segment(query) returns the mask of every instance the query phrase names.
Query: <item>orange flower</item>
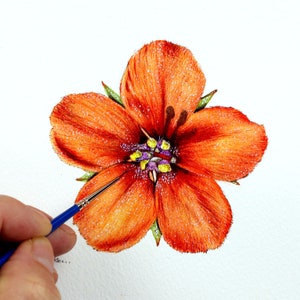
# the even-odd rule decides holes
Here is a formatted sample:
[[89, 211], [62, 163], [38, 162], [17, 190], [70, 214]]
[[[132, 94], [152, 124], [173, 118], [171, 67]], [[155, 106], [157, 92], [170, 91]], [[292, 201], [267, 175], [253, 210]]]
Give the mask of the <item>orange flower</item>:
[[132, 56], [121, 81], [120, 90], [122, 102], [118, 103], [103, 95], [95, 93], [75, 94], [66, 96], [54, 109], [51, 116], [52, 129], [51, 140], [58, 155], [69, 164], [97, 173], [79, 192], [76, 202], [116, 177], [121, 176], [120, 180], [93, 202], [74, 217], [74, 222], [78, 225], [80, 232], [90, 245], [98, 250], [116, 252], [132, 246], [145, 236], [152, 224], [156, 224], [164, 239], [174, 249], [185, 252], [204, 252], [222, 245], [232, 223], [232, 215], [230, 205], [215, 180], [235, 181], [248, 175], [261, 159], [267, 145], [267, 139], [264, 127], [252, 122], [243, 114], [234, 108], [218, 107], [196, 109], [205, 86], [205, 77], [190, 51], [183, 47], [164, 41], [155, 41], [145, 46]]

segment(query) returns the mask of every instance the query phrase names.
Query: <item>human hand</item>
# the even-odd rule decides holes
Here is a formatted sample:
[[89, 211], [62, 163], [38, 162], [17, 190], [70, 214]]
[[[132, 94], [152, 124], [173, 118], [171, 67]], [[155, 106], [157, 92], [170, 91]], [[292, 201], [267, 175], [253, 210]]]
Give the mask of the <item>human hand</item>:
[[43, 237], [49, 233], [52, 227], [48, 216], [44, 213], [35, 208], [26, 205], [10, 197], [0, 195], [0, 245], [4, 242], [21, 242], [15, 252], [0, 270], [0, 299], [28, 299], [32, 300], [39, 299], [48, 300], [61, 299], [59, 292], [55, 284], [57, 280], [58, 276], [54, 268], [54, 257], [69, 251], [74, 245], [76, 241], [76, 236], [74, 231], [66, 225], [62, 225], [47, 238]]

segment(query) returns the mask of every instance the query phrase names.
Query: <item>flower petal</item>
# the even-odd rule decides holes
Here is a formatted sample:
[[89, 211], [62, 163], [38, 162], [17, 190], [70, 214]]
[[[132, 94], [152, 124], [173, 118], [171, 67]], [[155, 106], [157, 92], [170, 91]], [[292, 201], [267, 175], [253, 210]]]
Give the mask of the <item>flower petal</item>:
[[121, 97], [124, 104], [129, 113], [138, 123], [142, 127], [151, 135], [164, 135], [168, 138], [170, 138], [178, 124], [184, 122], [195, 110], [203, 91], [205, 83], [205, 78], [197, 62], [189, 50], [181, 46], [176, 45], [166, 41], [156, 41], [146, 45], [135, 54], [130, 60], [121, 82]]
[[106, 167], [115, 163], [122, 161], [128, 154], [124, 146], [137, 143], [140, 139], [137, 133], [140, 129], [122, 107], [103, 95], [94, 93], [87, 93], [85, 94], [74, 94], [64, 97], [60, 103], [56, 105], [50, 117], [52, 126], [51, 139], [54, 148], [62, 159], [69, 163], [90, 171], [99, 171], [102, 167]]
[[176, 142], [179, 146], [178, 147], [179, 156], [178, 165], [187, 170], [200, 174], [210, 176], [217, 180], [233, 181], [244, 177], [250, 173], [261, 159], [267, 145], [267, 137], [263, 126], [250, 121], [246, 116], [239, 111], [232, 108], [217, 107], [206, 108], [192, 115], [185, 125], [179, 128]]
[[156, 188], [156, 200], [158, 204], [158, 220], [161, 231], [166, 242], [175, 249], [184, 252], [205, 252], [210, 249], [214, 249], [220, 246], [223, 242], [228, 232], [232, 222], [232, 217], [230, 205], [219, 187], [213, 179], [203, 177], [180, 169], [173, 178], [162, 177], [158, 180]]
[[153, 185], [147, 176], [140, 176], [136, 173], [136, 169], [130, 165], [119, 164], [102, 171], [84, 186], [79, 193], [76, 202], [123, 173], [126, 172], [118, 182], [117, 182], [80, 212], [74, 216], [74, 221], [79, 228], [81, 235], [86, 239], [87, 243], [97, 250], [115, 252], [117, 252], [132, 246], [138, 242], [147, 232], [155, 220], [155, 211]]

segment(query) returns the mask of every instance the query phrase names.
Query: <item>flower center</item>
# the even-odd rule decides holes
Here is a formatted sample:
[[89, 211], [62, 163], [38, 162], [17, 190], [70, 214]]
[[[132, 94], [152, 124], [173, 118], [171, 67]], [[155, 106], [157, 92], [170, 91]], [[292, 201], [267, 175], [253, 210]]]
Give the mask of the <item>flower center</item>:
[[134, 150], [135, 150], [130, 156], [129, 161], [139, 163], [140, 169], [144, 171], [148, 171], [149, 178], [156, 184], [157, 178], [159, 173], [166, 173], [172, 170], [171, 164], [176, 163], [176, 157], [174, 154], [174, 150], [169, 142], [163, 138], [155, 139], [149, 136], [147, 132], [142, 129], [143, 133], [148, 137], [145, 143], [135, 145]]

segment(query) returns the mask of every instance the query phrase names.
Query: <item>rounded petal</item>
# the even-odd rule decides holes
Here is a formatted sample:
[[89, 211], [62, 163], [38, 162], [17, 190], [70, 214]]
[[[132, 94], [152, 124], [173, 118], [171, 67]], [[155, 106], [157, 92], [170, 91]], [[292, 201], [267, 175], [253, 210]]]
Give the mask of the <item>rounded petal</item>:
[[205, 77], [197, 62], [190, 51], [185, 48], [166, 41], [156, 41], [146, 45], [131, 57], [121, 82], [121, 94], [122, 100], [129, 113], [138, 123], [142, 127], [151, 135], [163, 135], [170, 138], [178, 124], [180, 125], [185, 122], [189, 115], [193, 113], [202, 95], [205, 83]]
[[124, 165], [120, 164], [104, 170], [84, 185], [78, 195], [76, 202], [86, 196], [115, 178], [123, 174], [120, 179], [106, 191], [104, 192], [90, 204], [74, 216], [74, 222], [79, 228], [81, 235], [86, 239], [87, 243], [97, 250], [115, 252], [121, 251], [134, 245], [145, 235], [155, 220], [155, 211], [153, 185], [147, 176], [139, 176], [135, 168], [129, 165]]
[[232, 217], [230, 205], [219, 187], [213, 179], [203, 177], [180, 169], [172, 179], [162, 177], [158, 180], [155, 194], [158, 207], [158, 220], [161, 231], [166, 242], [175, 249], [184, 252], [205, 252], [210, 249], [214, 249], [220, 246], [223, 242], [228, 232], [232, 222]]
[[192, 115], [190, 119], [178, 131], [177, 140], [179, 156], [178, 165], [187, 170], [200, 174], [210, 176], [217, 180], [233, 181], [244, 177], [250, 173], [261, 159], [267, 146], [267, 137], [263, 126], [250, 121], [246, 116], [236, 109], [221, 107], [214, 107], [212, 108], [206, 108]]
[[128, 155], [125, 145], [136, 144], [139, 140], [139, 128], [122, 107], [103, 95], [95, 93], [88, 93], [84, 94], [74, 94], [64, 97], [60, 103], [54, 107], [50, 119], [53, 127], [51, 133], [51, 140], [54, 148], [61, 158], [70, 164], [92, 171], [98, 171], [102, 168], [124, 160]]

